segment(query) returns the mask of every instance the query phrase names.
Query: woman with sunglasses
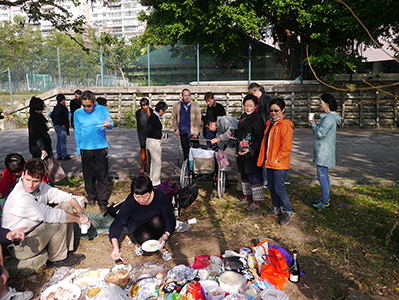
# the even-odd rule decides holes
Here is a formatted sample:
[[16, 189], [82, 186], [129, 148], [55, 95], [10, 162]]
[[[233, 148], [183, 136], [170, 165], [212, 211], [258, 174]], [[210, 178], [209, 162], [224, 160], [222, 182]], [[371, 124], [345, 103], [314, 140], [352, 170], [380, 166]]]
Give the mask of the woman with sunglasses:
[[285, 182], [288, 171], [290, 167], [290, 153], [292, 149], [293, 131], [293, 126], [292, 122], [286, 119], [284, 114], [285, 110], [285, 101], [279, 98], [274, 98], [270, 104], [270, 113], [272, 120], [267, 121], [257, 165], [260, 167], [265, 165], [267, 172], [268, 186], [272, 200], [273, 210], [264, 213], [262, 215], [274, 217], [281, 216], [280, 225], [287, 225], [290, 221], [292, 217], [292, 212], [289, 198], [285, 186]]

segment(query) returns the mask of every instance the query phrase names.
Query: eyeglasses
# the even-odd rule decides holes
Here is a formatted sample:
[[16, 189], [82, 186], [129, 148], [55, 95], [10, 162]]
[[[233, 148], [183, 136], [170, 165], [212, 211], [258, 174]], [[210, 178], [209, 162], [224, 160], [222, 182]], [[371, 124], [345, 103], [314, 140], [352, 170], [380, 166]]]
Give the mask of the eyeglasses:
[[270, 110], [270, 112], [272, 112], [276, 113], [280, 111], [281, 110]]
[[89, 108], [93, 107], [93, 105], [83, 105], [84, 108]]

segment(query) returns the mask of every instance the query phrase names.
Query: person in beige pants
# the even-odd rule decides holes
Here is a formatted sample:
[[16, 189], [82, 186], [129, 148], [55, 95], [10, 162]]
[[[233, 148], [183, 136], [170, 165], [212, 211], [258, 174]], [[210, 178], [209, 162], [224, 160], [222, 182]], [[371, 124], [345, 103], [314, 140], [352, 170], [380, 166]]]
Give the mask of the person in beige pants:
[[150, 116], [148, 121], [147, 130], [147, 136], [146, 147], [150, 154], [152, 158], [152, 162], [150, 168], [150, 176], [153, 186], [158, 186], [161, 182], [160, 178], [161, 176], [161, 156], [162, 154], [161, 139], [165, 137], [165, 135], [162, 131], [162, 124], [160, 119], [165, 113], [168, 107], [167, 103], [161, 101], [156, 104], [154, 112]]
[[[42, 180], [45, 172], [45, 168], [43, 162], [37, 159], [33, 159], [26, 162], [23, 168], [22, 177], [8, 197], [3, 210], [2, 227], [12, 230], [23, 227], [26, 228], [25, 233], [25, 239], [11, 250], [12, 255], [21, 260], [25, 260], [33, 258], [39, 254], [47, 247], [48, 257], [47, 268], [66, 266], [71, 267], [78, 265], [85, 257], [83, 254], [73, 254], [73, 243], [74, 239], [73, 230], [73, 223], [78, 223], [80, 227], [83, 223], [90, 227], [91, 223], [89, 219], [84, 213], [81, 206], [72, 195], [45, 184]], [[49, 205], [56, 205], [54, 208]], [[77, 214], [73, 214], [74, 209]]]

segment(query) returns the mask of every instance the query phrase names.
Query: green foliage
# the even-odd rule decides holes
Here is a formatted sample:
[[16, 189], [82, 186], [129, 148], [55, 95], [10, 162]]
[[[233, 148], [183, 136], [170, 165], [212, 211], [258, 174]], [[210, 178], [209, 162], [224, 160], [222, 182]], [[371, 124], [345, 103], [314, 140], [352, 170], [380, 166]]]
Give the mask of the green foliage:
[[133, 105], [132, 105], [128, 108], [124, 108], [123, 110], [123, 114], [125, 122], [126, 129], [127, 128], [136, 128], [137, 126], [137, 122], [135, 117], [135, 113], [133, 111]]
[[[365, 46], [373, 45], [371, 40], [360, 24], [343, 4], [335, 0], [327, 0], [322, 2], [314, 0], [257, 0], [225, 1], [215, 0], [207, 1], [195, 0], [185, 1], [171, 0], [166, 2], [159, 0], [142, 0], [142, 5], [153, 5], [153, 10], [148, 14], [142, 12], [140, 19], [147, 21], [147, 28], [143, 38], [146, 42], [176, 44], [180, 42], [187, 44], [201, 44], [210, 52], [226, 53], [245, 43], [252, 39], [260, 40], [266, 36], [271, 36], [275, 42], [279, 43], [281, 59], [289, 69], [295, 63], [300, 56], [301, 51], [300, 40], [309, 47], [310, 61], [320, 77], [326, 75], [332, 81], [334, 74], [348, 71], [347, 63], [356, 66], [362, 61], [361, 53]], [[356, 0], [347, 3], [353, 10], [375, 38], [398, 42], [399, 36], [391, 33], [399, 31], [398, 6], [392, 1], [376, 1]]]

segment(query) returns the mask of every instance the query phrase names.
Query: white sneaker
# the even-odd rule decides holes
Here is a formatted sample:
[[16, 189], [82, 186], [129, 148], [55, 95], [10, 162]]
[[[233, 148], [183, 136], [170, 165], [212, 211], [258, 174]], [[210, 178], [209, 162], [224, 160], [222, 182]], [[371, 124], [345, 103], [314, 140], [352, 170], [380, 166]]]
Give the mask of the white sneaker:
[[0, 300], [28, 300], [32, 298], [34, 294], [34, 293], [30, 291], [22, 292], [18, 292], [13, 288], [9, 287], [9, 291], [4, 297], [0, 298]]

